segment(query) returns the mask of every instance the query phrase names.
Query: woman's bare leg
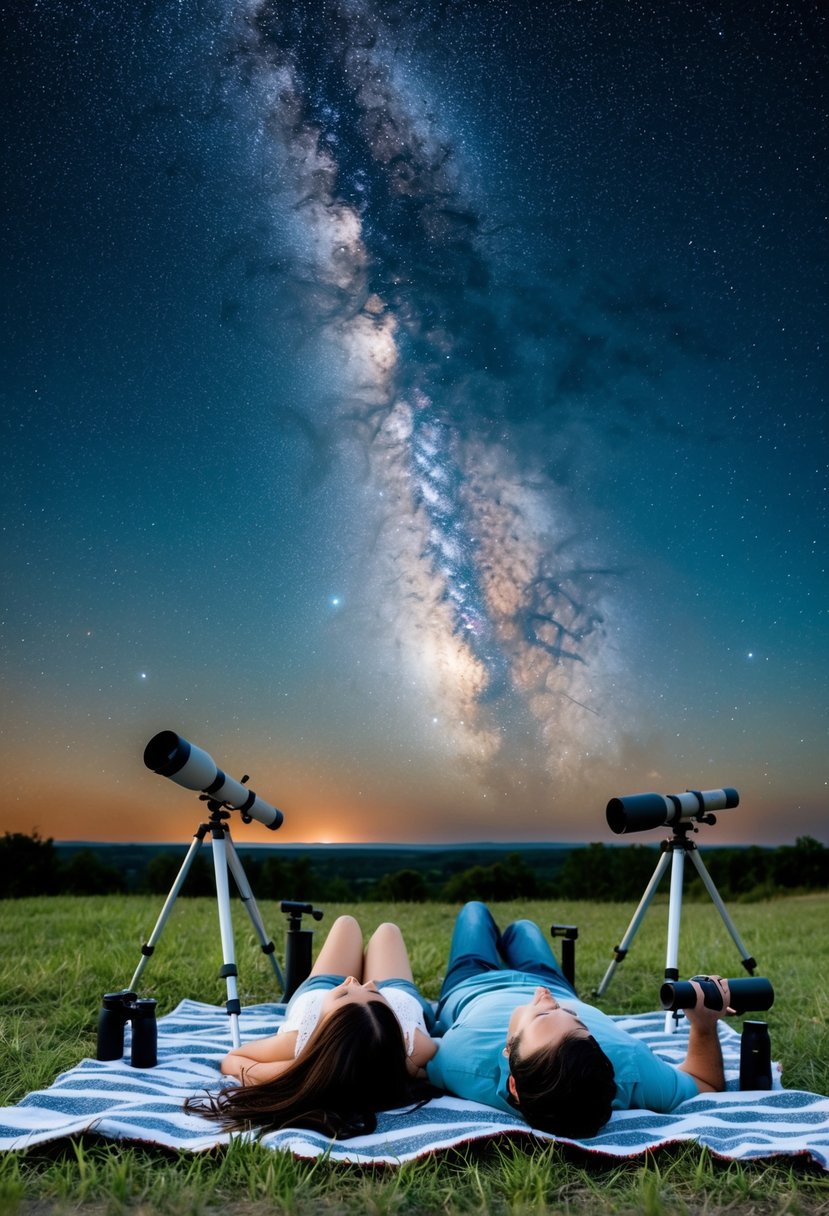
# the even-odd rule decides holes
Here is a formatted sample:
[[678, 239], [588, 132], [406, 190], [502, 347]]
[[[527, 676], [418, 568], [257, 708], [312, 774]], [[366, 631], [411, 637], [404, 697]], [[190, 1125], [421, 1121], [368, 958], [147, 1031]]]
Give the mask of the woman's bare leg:
[[366, 947], [363, 968], [364, 981], [378, 981], [391, 978], [413, 979], [411, 966], [406, 946], [401, 931], [397, 925], [391, 922], [385, 922], [380, 925], [372, 935]]
[[361, 981], [363, 972], [363, 955], [362, 932], [359, 924], [353, 916], [343, 915], [334, 920], [311, 971], [310, 975], [330, 973], [354, 977]]

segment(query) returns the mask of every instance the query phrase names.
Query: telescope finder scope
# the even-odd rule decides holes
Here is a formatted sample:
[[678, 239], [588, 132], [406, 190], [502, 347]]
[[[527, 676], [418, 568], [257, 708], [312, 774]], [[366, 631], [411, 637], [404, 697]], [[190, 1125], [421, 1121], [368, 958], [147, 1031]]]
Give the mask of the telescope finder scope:
[[643, 793], [611, 799], [607, 804], [606, 813], [608, 825], [615, 834], [620, 834], [648, 830], [655, 827], [689, 825], [695, 822], [712, 823], [717, 822], [710, 812], [734, 808], [740, 803], [737, 789], [727, 787], [722, 789], [705, 791], [691, 790], [678, 794]]
[[144, 764], [151, 770], [170, 779], [184, 788], [200, 792], [220, 805], [239, 811], [244, 821], [255, 820], [274, 831], [283, 823], [283, 814], [244, 784], [229, 777], [217, 766], [210, 755], [173, 731], [165, 730], [155, 735], [147, 744], [144, 753]]

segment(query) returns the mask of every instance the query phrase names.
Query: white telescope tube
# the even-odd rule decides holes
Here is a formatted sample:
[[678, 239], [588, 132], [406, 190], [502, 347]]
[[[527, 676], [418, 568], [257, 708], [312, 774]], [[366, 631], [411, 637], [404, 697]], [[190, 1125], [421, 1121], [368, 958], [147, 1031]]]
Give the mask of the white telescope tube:
[[202, 792], [220, 804], [240, 811], [244, 818], [254, 819], [274, 831], [283, 823], [283, 814], [242, 783], [230, 778], [216, 765], [211, 756], [176, 733], [168, 730], [156, 734], [145, 747], [144, 763], [151, 770], [170, 779], [185, 788]]

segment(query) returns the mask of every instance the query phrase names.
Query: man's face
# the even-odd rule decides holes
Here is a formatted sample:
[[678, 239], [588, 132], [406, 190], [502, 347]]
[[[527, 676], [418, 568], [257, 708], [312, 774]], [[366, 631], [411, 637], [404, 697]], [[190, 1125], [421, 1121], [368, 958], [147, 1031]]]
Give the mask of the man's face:
[[558, 1046], [565, 1039], [571, 1037], [589, 1037], [589, 1032], [573, 1013], [560, 1005], [547, 988], [538, 987], [530, 1003], [517, 1006], [510, 1017], [505, 1053], [508, 1054], [512, 1042], [520, 1036], [520, 1054], [522, 1059], [545, 1047]]

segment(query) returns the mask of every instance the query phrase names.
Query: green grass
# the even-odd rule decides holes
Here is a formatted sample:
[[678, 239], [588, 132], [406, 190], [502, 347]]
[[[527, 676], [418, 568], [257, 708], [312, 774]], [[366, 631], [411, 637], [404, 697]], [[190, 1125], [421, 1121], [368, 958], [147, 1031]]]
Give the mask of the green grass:
[[[368, 1170], [304, 1161], [237, 1142], [225, 1150], [193, 1156], [86, 1138], [0, 1157], [0, 1216], [33, 1216], [80, 1211], [86, 1214], [163, 1213], [172, 1216], [241, 1216], [334, 1214], [406, 1216], [410, 1213], [501, 1213], [517, 1216], [546, 1213], [734, 1214], [744, 1216], [829, 1214], [829, 1175], [798, 1162], [723, 1164], [693, 1144], [615, 1166], [553, 1145], [481, 1143], [395, 1169]], [[156, 897], [58, 898], [0, 902], [0, 1104], [11, 1104], [94, 1051], [95, 1024], [101, 993], [128, 983], [161, 906]], [[812, 895], [729, 907], [741, 937], [775, 987], [776, 1003], [767, 1015], [775, 1058], [783, 1061], [785, 1086], [829, 1093], [829, 895]], [[226, 989], [217, 974], [221, 959], [215, 901], [180, 899], [145, 972], [141, 994], [156, 996], [163, 1014], [185, 996], [222, 1004]], [[601, 979], [633, 912], [631, 905], [536, 903], [496, 905], [499, 922], [530, 915], [545, 927], [557, 920], [579, 925], [576, 985], [587, 999]], [[409, 941], [416, 979], [428, 996], [437, 995], [456, 907], [429, 904], [328, 907], [318, 937], [340, 911], [355, 911], [367, 932], [383, 919], [397, 920]], [[653, 902], [626, 960], [618, 969], [601, 1004], [611, 1013], [655, 1009], [664, 965], [667, 914], [664, 902]], [[736, 949], [711, 903], [685, 901], [680, 940], [680, 970], [685, 975], [701, 970], [743, 975]], [[244, 1004], [278, 999], [274, 979], [237, 901], [233, 909], [240, 992]], [[282, 950], [284, 921], [276, 903], [261, 902], [266, 927]]]

